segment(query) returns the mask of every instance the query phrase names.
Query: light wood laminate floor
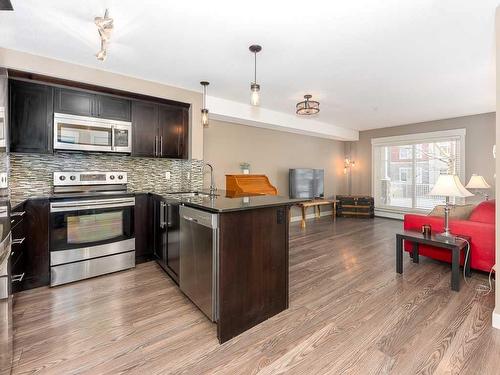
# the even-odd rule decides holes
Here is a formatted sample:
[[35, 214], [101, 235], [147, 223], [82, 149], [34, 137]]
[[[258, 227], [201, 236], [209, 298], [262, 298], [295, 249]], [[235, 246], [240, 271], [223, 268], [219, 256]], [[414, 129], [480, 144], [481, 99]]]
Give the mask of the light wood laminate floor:
[[114, 374], [118, 373], [151, 374], [164, 373], [187, 374], [326, 374], [411, 374], [452, 373], [475, 374], [500, 374], [500, 333], [490, 327], [495, 295], [482, 296], [475, 291], [475, 284], [488, 282], [486, 275], [474, 273], [472, 286], [463, 285], [459, 293], [450, 291], [450, 266], [423, 258], [415, 265], [406, 254], [404, 276], [395, 273], [395, 231], [401, 227], [401, 222], [382, 219], [369, 220], [339, 219], [335, 224], [327, 217], [308, 222], [307, 229], [301, 230], [298, 223], [292, 223], [290, 245], [290, 309], [222, 345], [217, 343], [215, 327], [187, 299], [154, 262], [139, 265], [136, 269], [55, 288], [41, 288], [16, 295], [15, 312], [15, 366], [12, 374], [46, 373], [51, 374]]

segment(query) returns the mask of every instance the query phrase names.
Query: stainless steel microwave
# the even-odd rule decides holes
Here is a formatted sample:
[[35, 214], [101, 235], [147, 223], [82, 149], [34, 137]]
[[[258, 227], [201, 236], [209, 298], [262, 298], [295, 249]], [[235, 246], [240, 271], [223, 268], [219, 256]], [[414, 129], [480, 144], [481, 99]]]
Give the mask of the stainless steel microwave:
[[132, 144], [131, 133], [131, 122], [127, 122], [114, 120], [65, 114], [54, 113], [53, 146], [55, 150], [68, 150], [91, 151], [130, 153]]

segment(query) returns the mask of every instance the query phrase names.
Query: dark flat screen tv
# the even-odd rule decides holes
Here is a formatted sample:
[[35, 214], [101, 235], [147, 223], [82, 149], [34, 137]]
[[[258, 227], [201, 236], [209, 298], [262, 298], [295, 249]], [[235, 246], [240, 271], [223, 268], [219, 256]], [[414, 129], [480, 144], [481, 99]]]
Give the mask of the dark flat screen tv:
[[302, 198], [311, 199], [324, 197], [324, 170], [322, 169], [296, 168], [298, 169], [289, 169], [289, 186], [290, 198]]

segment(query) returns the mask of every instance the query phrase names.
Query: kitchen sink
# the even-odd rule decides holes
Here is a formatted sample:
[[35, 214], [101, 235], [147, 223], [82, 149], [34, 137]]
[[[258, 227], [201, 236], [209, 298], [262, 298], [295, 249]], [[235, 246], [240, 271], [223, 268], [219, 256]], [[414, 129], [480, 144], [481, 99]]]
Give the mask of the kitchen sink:
[[214, 196], [218, 196], [215, 194], [211, 194], [203, 192], [188, 192], [184, 193], [176, 193], [175, 196], [181, 198], [195, 198], [197, 197], [202, 198]]

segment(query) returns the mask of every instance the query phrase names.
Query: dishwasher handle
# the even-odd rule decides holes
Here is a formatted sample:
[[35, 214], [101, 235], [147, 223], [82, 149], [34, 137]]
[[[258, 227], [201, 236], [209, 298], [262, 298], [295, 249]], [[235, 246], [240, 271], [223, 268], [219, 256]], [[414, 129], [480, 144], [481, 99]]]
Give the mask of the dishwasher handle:
[[183, 216], [183, 220], [184, 219], [191, 222], [198, 223], [198, 220], [194, 218], [187, 216]]

